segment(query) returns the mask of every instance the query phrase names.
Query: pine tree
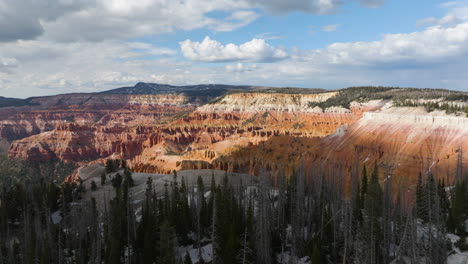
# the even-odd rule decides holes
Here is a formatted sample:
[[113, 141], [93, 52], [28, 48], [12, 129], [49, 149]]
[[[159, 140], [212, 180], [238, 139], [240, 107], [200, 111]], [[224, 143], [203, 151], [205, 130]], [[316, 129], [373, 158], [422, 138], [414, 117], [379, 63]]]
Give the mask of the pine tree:
[[103, 186], [104, 186], [106, 182], [106, 174], [104, 173], [102, 173], [100, 177], [102, 187]]
[[320, 249], [320, 247], [316, 244], [318, 243], [314, 243], [312, 256], [311, 257], [311, 264], [321, 264], [323, 263], [321, 254]]
[[445, 189], [446, 188], [445, 184], [445, 180], [439, 180], [438, 187], [438, 195], [440, 200], [441, 212], [445, 220], [448, 216], [448, 212], [450, 208], [450, 203], [448, 198], [447, 193]]
[[115, 189], [119, 189], [121, 187], [122, 181], [122, 175], [121, 177], [120, 173], [116, 173], [116, 175], [112, 178], [111, 183], [112, 181], [112, 185]]
[[424, 195], [425, 194], [424, 190], [424, 186], [422, 180], [422, 176], [421, 171], [418, 176], [416, 192], [416, 212], [417, 216], [421, 218], [424, 214], [425, 208], [424, 209], [426, 201]]
[[47, 193], [47, 200], [48, 208], [50, 208], [50, 211], [53, 212], [58, 210], [59, 208], [58, 201], [60, 194], [60, 189], [54, 182], [50, 182], [52, 183], [49, 183]]
[[192, 262], [189, 252], [187, 251], [185, 255], [184, 262], [184, 264], [192, 264]]
[[168, 264], [176, 264], [176, 235], [174, 229], [170, 225], [168, 221], [165, 221], [161, 224], [160, 228], [159, 251], [159, 257], [158, 262]]
[[368, 180], [367, 173], [367, 169], [365, 163], [362, 170], [361, 186], [360, 191], [361, 189], [360, 201], [361, 203], [360, 208], [363, 209], [364, 207], [365, 198], [367, 193]]
[[134, 186], [134, 180], [133, 180], [131, 171], [126, 167], [124, 167], [124, 181], [125, 183], [129, 188]]
[[142, 210], [142, 216], [141, 221], [137, 229], [137, 239], [138, 251], [142, 263], [151, 263], [156, 262], [159, 250], [158, 245], [159, 235], [158, 231], [159, 225], [159, 220], [156, 214], [155, 207], [155, 202], [153, 198], [153, 182], [151, 177], [148, 177], [146, 184], [145, 198]]
[[210, 218], [209, 208], [208, 207], [205, 196], [205, 188], [203, 180], [200, 176], [197, 179], [197, 196], [199, 214], [200, 230], [200, 236], [204, 233], [205, 229], [209, 227], [211, 219]]
[[380, 219], [382, 215], [383, 196], [383, 192], [381, 187], [379, 183], [378, 174], [378, 168], [376, 163], [369, 182], [368, 189], [365, 200], [365, 226], [367, 230], [366, 232], [367, 234], [364, 239], [368, 244], [368, 260], [372, 263], [381, 263], [381, 253], [380, 251], [382, 239], [382, 233]]
[[452, 206], [451, 215], [453, 219], [454, 224], [456, 233], [461, 235], [465, 233], [464, 228], [464, 222], [467, 218], [467, 195], [465, 181], [462, 181], [455, 186], [454, 197], [452, 201]]
[[262, 184], [258, 191], [258, 213], [255, 224], [256, 236], [256, 243], [255, 247], [256, 251], [256, 263], [263, 264], [272, 263], [271, 252], [271, 227], [270, 218], [271, 210], [270, 204], [268, 198], [268, 192], [266, 184]]
[[106, 162], [105, 166], [106, 170], [107, 175], [108, 174], [116, 171], [115, 163], [114, 160], [110, 159], [107, 159]]
[[182, 177], [181, 182], [181, 186], [179, 190], [180, 192], [180, 199], [178, 207], [178, 217], [179, 221], [178, 221], [177, 229], [181, 234], [180, 236], [182, 245], [186, 245], [189, 244], [188, 234], [192, 227], [190, 219], [192, 218], [189, 203], [189, 198], [187, 186], [185, 179], [185, 177]]
[[425, 219], [427, 223], [429, 232], [427, 232], [428, 240], [425, 247], [427, 252], [426, 254], [430, 260], [434, 263], [443, 263], [446, 259], [446, 251], [445, 220], [441, 208], [441, 204], [439, 195], [439, 191], [436, 184], [435, 179], [431, 171], [429, 171], [425, 197], [427, 201], [425, 215], [426, 215]]
[[91, 190], [93, 191], [97, 190], [97, 186], [94, 180], [92, 180], [91, 183]]
[[111, 206], [111, 216], [110, 229], [108, 233], [106, 248], [107, 248], [106, 263], [120, 263], [124, 245], [122, 239], [124, 235], [122, 232], [122, 228], [123, 224], [121, 220], [122, 210], [120, 205], [121, 201], [119, 200], [122, 199], [118, 196], [112, 200], [110, 204]]

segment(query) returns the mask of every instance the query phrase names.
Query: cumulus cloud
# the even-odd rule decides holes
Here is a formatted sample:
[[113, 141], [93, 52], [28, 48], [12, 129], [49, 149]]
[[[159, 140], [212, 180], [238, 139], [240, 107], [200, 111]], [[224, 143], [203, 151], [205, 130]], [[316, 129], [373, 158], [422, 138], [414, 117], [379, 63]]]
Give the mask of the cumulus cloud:
[[[201, 41], [186, 40], [180, 43], [181, 53], [187, 60], [175, 56], [179, 51], [145, 42], [124, 42], [121, 38], [163, 30], [204, 27], [214, 29], [222, 21], [237, 25], [244, 19], [256, 16], [247, 9], [253, 3], [225, 0], [228, 7], [220, 7], [218, 3], [201, 0], [183, 2], [203, 11], [185, 10], [181, 13], [189, 17], [186, 23], [181, 15], [170, 21], [147, 23], [147, 9], [152, 10], [156, 0], [143, 0], [143, 8], [123, 0], [115, 1], [114, 5], [104, 6], [108, 2], [92, 0], [101, 7], [88, 8], [85, 3], [69, 9], [67, 15], [58, 15], [52, 12], [49, 18], [41, 18], [41, 27], [45, 31], [42, 36], [34, 40], [5, 41], [0, 44], [0, 95], [22, 97], [70, 92], [90, 92], [134, 84], [139, 81], [166, 83], [178, 85], [200, 83], [233, 83], [259, 85], [292, 86], [336, 88], [354, 85], [392, 85], [441, 87], [466, 89], [468, 78], [464, 72], [468, 65], [468, 22], [431, 26], [409, 34], [388, 34], [376, 41], [335, 43], [316, 50], [282, 49], [266, 42], [271, 33], [241, 44], [232, 44], [221, 43], [208, 37]], [[172, 8], [181, 7], [178, 2], [165, 0], [172, 5], [170, 9], [155, 11], [157, 15], [167, 13], [163, 18], [170, 17]], [[227, 15], [223, 18], [208, 17], [208, 13], [220, 8], [225, 8]], [[464, 21], [462, 6], [450, 5], [450, 11]], [[94, 23], [92, 18], [98, 19], [101, 14], [113, 14]], [[77, 26], [85, 35], [73, 36]], [[128, 24], [138, 13], [144, 17]], [[71, 18], [76, 19], [74, 27], [70, 25]], [[49, 32], [54, 26], [57, 31]], [[68, 23], [59, 25], [61, 20]], [[198, 17], [191, 17], [191, 12]], [[64, 3], [69, 0], [59, 0]], [[67, 42], [74, 39], [79, 41]]]
[[[315, 14], [326, 14], [336, 11], [345, 2], [340, 0], [217, 0], [186, 0], [180, 1], [158, 0], [35, 0], [1, 0], [0, 5], [0, 41], [30, 40], [42, 37], [49, 40], [62, 41], [102, 41], [112, 39], [126, 39], [151, 34], [151, 35], [182, 30], [190, 30], [202, 28], [208, 28], [215, 31], [230, 31], [251, 23], [259, 17], [259, 10], [266, 10], [272, 13], [285, 13], [297, 11]], [[360, 0], [364, 5], [375, 6], [381, 0]], [[221, 12], [226, 13], [226, 17], [214, 18], [209, 15], [214, 12]]]
[[[241, 84], [337, 88], [353, 85], [389, 85], [443, 87], [465, 89], [468, 79], [464, 71], [468, 66], [468, 22], [447, 28], [439, 26], [427, 28], [421, 31], [407, 34], [392, 34], [383, 36], [380, 40], [372, 42], [360, 42], [336, 43], [318, 50], [292, 50], [287, 53], [268, 44], [263, 40], [253, 40], [240, 45], [230, 44], [224, 45], [208, 38], [201, 42], [185, 41], [189, 52], [188, 55], [182, 51], [183, 55], [195, 60], [215, 62], [235, 61], [229, 65], [215, 63], [203, 64], [192, 61], [179, 60], [165, 55], [175, 51], [143, 42], [134, 42], [106, 41], [101, 43], [81, 42], [72, 43], [60, 42], [48, 42], [40, 40], [0, 43], [0, 95], [22, 97], [70, 92], [90, 92], [134, 84], [139, 81], [166, 83], [178, 85], [200, 83], [237, 83]], [[160, 57], [148, 59], [145, 53], [158, 55]], [[271, 63], [255, 63], [255, 61], [266, 61], [268, 57]]]
[[[229, 0], [211, 2], [207, 1], [188, 0], [184, 1], [150, 0], [143, 0], [144, 4], [134, 4], [135, 1], [124, 0], [102, 1], [101, 5], [91, 6], [86, 9], [59, 18], [55, 20], [43, 23], [45, 30], [44, 37], [60, 41], [101, 41], [111, 39], [125, 39], [134, 37], [172, 32], [179, 30], [192, 30], [202, 28], [207, 28], [217, 31], [230, 31], [248, 24], [257, 19], [259, 15], [254, 11], [243, 9], [249, 6], [241, 1]], [[220, 11], [228, 13], [225, 17], [216, 18], [210, 17], [209, 13]]]
[[391, 63], [395, 62], [410, 63], [423, 63], [444, 61], [451, 57], [458, 56], [465, 54], [468, 50], [468, 23], [462, 23], [450, 28], [446, 28], [439, 26], [429, 27], [423, 31], [406, 34], [386, 34], [381, 41], [367, 42], [337, 43], [328, 46], [322, 50], [317, 50], [310, 52], [309, 59], [318, 59], [325, 60], [332, 64], [365, 65], [377, 65], [383, 63]]
[[[225, 31], [232, 30], [250, 23], [259, 16], [254, 10], [246, 10], [253, 6], [245, 0], [238, 1], [232, 0], [213, 1], [201, 0], [170, 1], [166, 0], [143, 0], [139, 1], [127, 0], [78, 0], [74, 1], [68, 0], [2, 0], [0, 4], [0, 41], [12, 41], [20, 39], [35, 39], [41, 36], [46, 39], [60, 41], [101, 41], [109, 39], [126, 39], [132, 37], [169, 32], [176, 30], [190, 30], [200, 28], [208, 28], [218, 31]], [[216, 11], [222, 11], [228, 13], [225, 17], [213, 19], [209, 14]]]
[[206, 62], [221, 62], [244, 61], [267, 62], [272, 62], [288, 58], [288, 53], [283, 49], [274, 47], [270, 45], [264, 40], [255, 38], [249, 41], [239, 45], [233, 44], [232, 43], [224, 45], [219, 42], [206, 36], [202, 42], [187, 40], [180, 42], [181, 51], [184, 56], [190, 60]]
[[227, 73], [242, 73], [228, 77], [242, 83], [251, 83], [261, 85], [298, 85], [308, 87], [343, 87], [351, 85], [388, 85], [442, 87], [466, 90], [466, 85], [468, 78], [463, 71], [468, 65], [468, 22], [448, 28], [439, 26], [429, 27], [422, 31], [405, 34], [388, 34], [383, 36], [381, 40], [370, 42], [360, 42], [334, 43], [322, 49], [312, 50], [293, 50], [288, 58], [274, 63], [252, 65], [248, 63], [240, 63], [224, 66]]
[[43, 34], [45, 30], [41, 22], [52, 21], [64, 15], [78, 11], [85, 7], [91, 0], [79, 0], [75, 1], [65, 0], [37, 0], [33, 1], [25, 0], [2, 0], [0, 3], [0, 41], [12, 41], [20, 39], [26, 40], [29, 39], [33, 39]]
[[[5, 84], [0, 84], [0, 94], [17, 97], [22, 97], [71, 92], [93, 92], [120, 86], [133, 84], [139, 81], [156, 81], [150, 76], [160, 73], [170, 73], [165, 80], [174, 82], [181, 78], [180, 74], [173, 73], [177, 67], [186, 67], [186, 63], [178, 62], [164, 56], [168, 52], [172, 54], [172, 50], [143, 43], [124, 43], [115, 41], [96, 43], [83, 42], [71, 43], [53, 43], [36, 40], [19, 42], [11, 42], [0, 44], [0, 78]], [[155, 54], [162, 55], [159, 59], [155, 58], [147, 59], [148, 55]]]

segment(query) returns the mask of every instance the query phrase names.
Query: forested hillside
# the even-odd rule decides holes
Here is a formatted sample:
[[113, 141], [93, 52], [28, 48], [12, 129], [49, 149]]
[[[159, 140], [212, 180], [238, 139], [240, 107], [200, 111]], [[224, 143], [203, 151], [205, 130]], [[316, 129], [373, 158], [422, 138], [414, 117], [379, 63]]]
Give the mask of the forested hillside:
[[[455, 186], [449, 188], [442, 179], [428, 171], [421, 172], [414, 188], [395, 191], [388, 179], [392, 176], [383, 174], [378, 164], [354, 168], [349, 187], [343, 184], [338, 174], [311, 178], [301, 165], [290, 179], [283, 178], [274, 180], [265, 171], [257, 181], [232, 183], [227, 175], [215, 178], [214, 173], [208, 183], [199, 177], [195, 184], [189, 184], [174, 171], [171, 181], [165, 183], [163, 191], [157, 191], [150, 176], [144, 184], [144, 200], [134, 201], [135, 179], [124, 161], [108, 160], [105, 171], [99, 179], [59, 184], [43, 179], [28, 187], [21, 183], [2, 193], [0, 208], [1, 248], [0, 263], [266, 263], [444, 263], [449, 255], [467, 248], [465, 223], [468, 211], [467, 177], [455, 175], [459, 180]], [[103, 206], [98, 206], [92, 194], [111, 185], [113, 191], [104, 195]]]
[[[449, 114], [458, 111], [466, 111], [467, 107], [465, 103], [468, 101], [468, 93], [461, 91], [455, 91], [440, 89], [426, 89], [410, 88], [388, 87], [352, 87], [339, 90], [338, 95], [323, 102], [316, 102], [310, 103], [310, 107], [318, 106], [323, 109], [334, 106], [340, 106], [349, 109], [352, 101], [362, 102], [366, 102], [370, 100], [392, 100], [395, 106], [425, 106], [429, 110], [438, 109], [447, 110]], [[454, 105], [456, 108], [450, 108], [449, 105]], [[453, 103], [454, 101], [459, 103], [458, 105]]]

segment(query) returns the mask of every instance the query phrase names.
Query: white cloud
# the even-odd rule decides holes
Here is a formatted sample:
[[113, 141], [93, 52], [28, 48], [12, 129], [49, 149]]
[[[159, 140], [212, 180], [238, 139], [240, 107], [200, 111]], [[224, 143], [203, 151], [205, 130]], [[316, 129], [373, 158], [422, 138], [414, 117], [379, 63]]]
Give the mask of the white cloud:
[[341, 24], [329, 24], [331, 25], [326, 25], [322, 27], [322, 31], [327, 32], [333, 32], [337, 30], [340, 25]]
[[27, 0], [2, 0], [0, 3], [0, 41], [13, 41], [19, 39], [33, 39], [43, 34], [45, 30], [42, 25], [42, 22], [54, 20], [61, 16], [78, 11], [85, 6], [90, 0], [65, 1], [61, 0], [37, 0], [33, 1]]
[[462, 20], [455, 15], [453, 14], [449, 14], [439, 19], [439, 18], [434, 17], [428, 17], [417, 21], [416, 24], [418, 26], [439, 25], [451, 25], [456, 24], [462, 22]]
[[457, 1], [448, 1], [450, 2], [446, 2], [439, 4], [439, 7], [445, 8], [449, 8], [457, 5], [458, 4]]
[[238, 11], [234, 12], [229, 16], [223, 20], [220, 21], [212, 24], [208, 27], [215, 29], [213, 30], [224, 32], [233, 30], [247, 25], [251, 23], [256, 20], [259, 16], [256, 12], [243, 10], [242, 11]]
[[[18, 62], [15, 58], [1, 57], [0, 55], [0, 78], [2, 73], [4, 74], [11, 73], [13, 69], [17, 67], [18, 66]], [[3, 81], [1, 77], [0, 79], [0, 83], [4, 82]]]
[[[468, 22], [461, 22], [455, 25], [447, 24], [424, 28], [420, 31], [407, 34], [387, 34], [377, 41], [361, 42], [335, 43], [320, 49], [312, 50], [284, 49], [273, 46], [266, 41], [273, 33], [265, 34], [242, 44], [226, 44], [207, 38], [199, 42], [187, 40], [180, 43], [181, 54], [190, 60], [181, 60], [174, 57], [178, 51], [164, 47], [143, 42], [125, 42], [122, 38], [153, 32], [204, 27], [215, 30], [223, 22], [236, 25], [255, 16], [248, 8], [251, 3], [225, 1], [227, 5], [220, 8], [221, 2], [186, 0], [184, 5], [190, 4], [197, 12], [174, 1], [165, 0], [171, 8], [155, 11], [154, 16], [161, 15], [161, 21], [148, 22], [155, 3], [162, 0], [148, 1], [146, 7], [142, 9], [126, 1], [117, 1], [115, 6], [101, 7], [97, 10], [82, 6], [73, 8], [64, 16], [50, 15], [53, 19], [43, 19], [44, 35], [34, 40], [11, 41], [0, 43], [0, 95], [22, 97], [70, 92], [90, 92], [134, 84], [139, 81], [167, 83], [178, 85], [200, 83], [233, 83], [259, 85], [292, 86], [336, 88], [354, 85], [391, 85], [441, 87], [463, 89], [468, 88], [468, 76], [464, 73], [468, 65]], [[464, 8], [459, 5], [451, 5], [450, 13], [463, 20]], [[212, 18], [206, 14], [223, 7], [227, 14], [224, 18]], [[184, 10], [175, 17], [169, 16], [176, 6]], [[197, 62], [233, 62], [232, 64], [202, 63]], [[103, 18], [97, 21], [101, 14], [112, 14]], [[78, 27], [85, 35], [76, 35]], [[75, 42], [65, 42], [74, 39], [80, 40]], [[140, 13], [142, 18], [134, 19]], [[57, 29], [54, 34], [52, 28]], [[60, 33], [68, 30], [72, 32]]]
[[[345, 2], [341, 0], [196, 0], [184, 0], [180, 1], [168, 0], [36, 0], [1, 0], [0, 5], [0, 41], [30, 40], [40, 38], [56, 41], [97, 41], [123, 39], [183, 30], [190, 30], [202, 28], [208, 28], [215, 31], [230, 31], [253, 22], [258, 18], [263, 9], [273, 13], [304, 12], [315, 14], [327, 14], [337, 10]], [[374, 6], [381, 0], [360, 0], [364, 5]], [[214, 18], [209, 15], [214, 12], [224, 12], [227, 16], [220, 18]]]
[[415, 32], [407, 34], [386, 34], [381, 41], [367, 42], [339, 43], [333, 44], [322, 50], [318, 50], [310, 52], [309, 59], [318, 59], [325, 60], [332, 64], [363, 65], [376, 65], [384, 63], [414, 63], [443, 62], [450, 58], [464, 54], [468, 51], [468, 23], [464, 23], [453, 27], [447, 28], [439, 26], [430, 27], [420, 32]]
[[[383, 36], [381, 40], [370, 42], [335, 43], [322, 49], [312, 50], [292, 50], [288, 54], [280, 52], [281, 56], [274, 56], [278, 49], [269, 45], [263, 40], [253, 40], [240, 45], [229, 44], [225, 45], [210, 39], [200, 42], [186, 42], [192, 53], [193, 59], [205, 61], [236, 61], [232, 64], [202, 64], [190, 61], [180, 61], [164, 55], [173, 53], [169, 50], [161, 52], [167, 48], [139, 42], [123, 43], [119, 41], [60, 43], [36, 40], [0, 43], [0, 95], [22, 97], [70, 92], [92, 92], [133, 84], [139, 81], [166, 83], [178, 85], [200, 83], [231, 83], [261, 85], [338, 88], [354, 85], [392, 85], [440, 87], [466, 89], [468, 82], [465, 70], [468, 66], [468, 22], [447, 28], [438, 26], [407, 34], [392, 34]], [[148, 59], [143, 55], [153, 53], [163, 55], [158, 59]], [[263, 61], [277, 57], [282, 60], [274, 60], [270, 63], [253, 63], [253, 61]]]
[[392, 85], [426, 87], [442, 87], [467, 90], [468, 78], [464, 73], [464, 69], [468, 66], [468, 22], [448, 28], [439, 26], [427, 28], [423, 31], [406, 34], [388, 34], [383, 36], [381, 40], [370, 42], [335, 43], [324, 48], [310, 51], [294, 49], [288, 59], [269, 64], [260, 64], [248, 71], [243, 70], [251, 65], [247, 63], [226, 66], [226, 70], [230, 72], [243, 73], [233, 77], [241, 83], [250, 83], [264, 85], [298, 85], [308, 87], [317, 87], [336, 88], [357, 85]]
[[[0, 44], [0, 94], [17, 97], [22, 97], [70, 92], [92, 92], [127, 85], [133, 84], [139, 81], [154, 81], [151, 76], [157, 73], [164, 73], [173, 72], [175, 67], [186, 67], [187, 64], [163, 57], [159, 59], [145, 59], [146, 56], [154, 54], [159, 55], [172, 54], [172, 50], [143, 43], [126, 43], [111, 41], [96, 43], [83, 42], [71, 43], [54, 43], [35, 40], [30, 41], [14, 42]], [[175, 77], [165, 79], [169, 81], [176, 81], [176, 78], [181, 78], [180, 74]], [[5, 53], [9, 56], [7, 60]]]
[[236, 63], [238, 64], [234, 64], [226, 65], [225, 67], [227, 72], [242, 73], [246, 72], [253, 71], [258, 68], [256, 64], [251, 65], [247, 65], [242, 63]]
[[[1, 0], [0, 5], [0, 41], [13, 41], [19, 39], [34, 39], [41, 37], [48, 40], [61, 41], [77, 41], [81, 40], [94, 41], [125, 39], [151, 34], [157, 34], [179, 30], [191, 30], [201, 28], [209, 28], [216, 31], [225, 31], [232, 30], [250, 23], [259, 16], [254, 10], [246, 10], [253, 5], [244, 0], [220, 0], [216, 1], [200, 0], [186, 0], [182, 1], [162, 0], [78, 0], [74, 1], [64, 0]], [[228, 13], [224, 18], [210, 18], [209, 13], [220, 11]]]
[[0, 67], [15, 67], [18, 63], [18, 61], [14, 58], [6, 58], [6, 57], [4, 58], [0, 57]]
[[127, 0], [98, 0], [98, 3], [104, 7], [104, 8], [112, 13], [118, 14], [121, 15], [127, 15], [131, 14], [135, 12], [140, 12], [145, 10], [153, 5], [155, 1], [149, 0], [141, 0], [137, 1]]
[[449, 10], [449, 14], [452, 14], [462, 20], [468, 20], [468, 2], [466, 1], [455, 2], [457, 4], [447, 7]]
[[418, 20], [416, 23], [417, 26], [441, 25], [444, 26], [452, 26], [463, 22], [468, 20], [468, 2], [464, 1], [450, 1], [452, 2], [447, 2], [439, 5], [440, 8], [447, 9], [447, 14], [441, 18], [435, 17], [428, 17]]
[[[44, 38], [60, 41], [96, 41], [125, 39], [148, 35], [152, 35], [183, 30], [191, 30], [203, 28], [207, 28], [217, 31], [230, 31], [248, 24], [259, 18], [256, 12], [242, 9], [249, 6], [240, 1], [228, 0], [211, 2], [192, 0], [180, 1], [158, 0], [144, 0], [149, 2], [143, 7], [129, 3], [127, 8], [121, 6], [105, 8], [94, 6], [59, 18], [53, 21], [43, 22], [45, 31]], [[223, 11], [227, 13], [226, 17], [213, 18], [208, 15], [216, 11]]]
[[274, 47], [270, 45], [264, 40], [255, 38], [249, 41], [239, 45], [233, 44], [232, 43], [224, 45], [219, 42], [206, 36], [202, 42], [198, 42], [187, 40], [180, 42], [181, 51], [184, 56], [190, 60], [208, 62], [218, 62], [241, 61], [270, 62], [284, 59], [288, 57], [287, 52], [283, 49]]
[[156, 47], [148, 43], [142, 42], [131, 42], [127, 44], [129, 45], [128, 46], [133, 49], [141, 55], [145, 55], [166, 56], [172, 56], [177, 54], [177, 51], [175, 50], [163, 47]]

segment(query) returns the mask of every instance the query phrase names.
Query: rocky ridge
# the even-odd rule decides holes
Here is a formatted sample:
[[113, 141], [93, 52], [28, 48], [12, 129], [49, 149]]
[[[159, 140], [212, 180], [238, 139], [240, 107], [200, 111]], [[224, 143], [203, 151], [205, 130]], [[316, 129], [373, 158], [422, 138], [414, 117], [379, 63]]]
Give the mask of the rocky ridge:
[[[368, 164], [370, 168], [376, 162], [390, 174], [413, 175], [429, 169], [452, 178], [459, 159], [459, 151], [467, 148], [467, 137], [468, 119], [462, 115], [448, 115], [441, 111], [426, 112], [420, 107], [394, 107], [391, 100], [379, 99], [350, 103], [349, 109], [339, 106], [331, 106], [324, 109], [314, 105], [334, 100], [338, 93], [332, 92], [302, 94], [273, 91], [267, 92], [254, 90], [230, 92], [209, 103], [208, 97], [178, 94], [141, 95], [131, 94], [64, 95], [55, 97], [34, 99], [43, 109], [13, 114], [30, 116], [36, 126], [20, 123], [14, 125], [9, 118], [0, 122], [4, 134], [16, 134], [19, 139], [13, 142], [8, 152], [11, 157], [35, 160], [57, 159], [82, 165], [99, 162], [111, 156], [125, 158], [135, 171], [151, 173], [168, 173], [173, 170], [200, 169], [216, 169], [255, 174], [265, 169], [275, 174], [290, 174], [302, 163], [329, 171], [338, 171], [343, 175], [349, 175], [357, 164]], [[17, 132], [6, 132], [16, 130], [6, 125], [18, 126]], [[64, 102], [72, 102], [64, 111]], [[50, 118], [43, 117], [53, 113], [57, 115]], [[462, 157], [462, 163], [467, 165], [466, 158]], [[32, 129], [24, 132], [24, 127]]]

